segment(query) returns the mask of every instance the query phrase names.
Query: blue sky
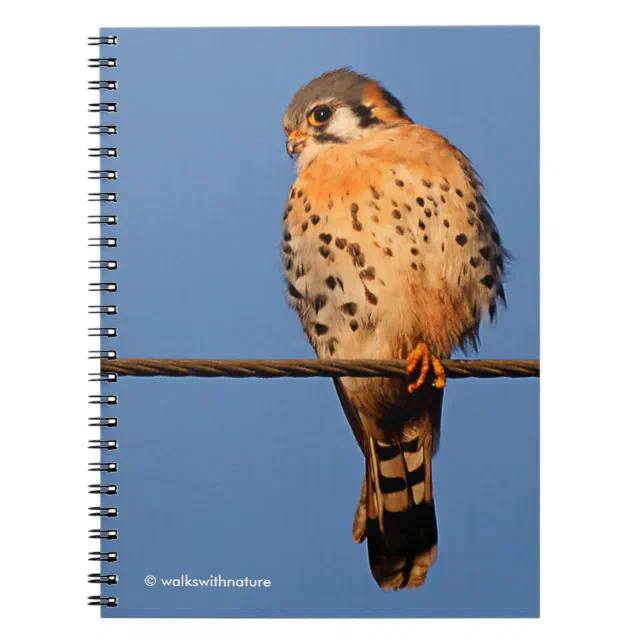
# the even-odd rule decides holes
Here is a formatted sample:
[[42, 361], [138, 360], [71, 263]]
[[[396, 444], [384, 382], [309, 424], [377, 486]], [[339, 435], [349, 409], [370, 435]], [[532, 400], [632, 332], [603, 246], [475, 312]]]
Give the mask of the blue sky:
[[[281, 120], [285, 108], [299, 87], [326, 70], [348, 65], [379, 80], [402, 101], [413, 120], [438, 131], [466, 153], [483, 179], [503, 241], [516, 258], [506, 288], [509, 306], [492, 328], [482, 330], [481, 358], [538, 358], [539, 352], [539, 34], [537, 28], [441, 28], [317, 29], [105, 29], [120, 38], [117, 46], [104, 51], [118, 58], [118, 67], [102, 75], [117, 78], [120, 87], [102, 98], [117, 101], [120, 109], [102, 120], [118, 124], [118, 135], [103, 142], [118, 145], [119, 156], [102, 167], [118, 169], [118, 203], [103, 210], [118, 215], [118, 248], [104, 255], [119, 260], [119, 291], [104, 302], [119, 304], [118, 337], [105, 344], [126, 357], [296, 358], [313, 356], [295, 314], [287, 308], [279, 262], [281, 213], [295, 171], [285, 151]], [[351, 525], [363, 474], [363, 461], [328, 379], [236, 380], [121, 378], [113, 389], [118, 395], [119, 428], [104, 432], [119, 439], [119, 472], [109, 479], [119, 485], [117, 526], [119, 561], [108, 569], [119, 574], [119, 606], [105, 615], [225, 616], [229, 615], [350, 616], [536, 616], [539, 609], [539, 386], [538, 380], [452, 381], [446, 389], [441, 447], [433, 468], [439, 529], [439, 558], [420, 591], [383, 594], [370, 575], [365, 547], [351, 541]], [[266, 591], [146, 587], [144, 576], [169, 577], [191, 575], [271, 578], [273, 587]]]

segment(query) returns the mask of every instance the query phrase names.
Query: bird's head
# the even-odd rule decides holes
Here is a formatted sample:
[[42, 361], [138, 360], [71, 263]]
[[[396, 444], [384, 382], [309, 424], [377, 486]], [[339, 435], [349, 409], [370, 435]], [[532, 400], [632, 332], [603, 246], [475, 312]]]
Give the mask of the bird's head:
[[283, 119], [283, 126], [287, 137], [286, 148], [290, 157], [297, 156], [298, 170], [304, 168], [323, 150], [332, 145], [343, 144], [363, 137], [376, 130], [385, 129], [412, 122], [405, 112], [401, 102], [375, 81], [364, 75], [359, 74], [347, 68], [343, 68], [325, 73], [311, 81], [297, 92], [287, 109]]

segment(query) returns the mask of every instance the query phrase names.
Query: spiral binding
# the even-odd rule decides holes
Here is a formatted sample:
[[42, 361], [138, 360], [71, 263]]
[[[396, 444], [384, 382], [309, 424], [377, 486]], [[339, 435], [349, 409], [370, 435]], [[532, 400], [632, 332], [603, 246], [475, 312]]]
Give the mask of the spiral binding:
[[[119, 491], [117, 485], [109, 482], [109, 477], [118, 471], [118, 464], [113, 456], [118, 449], [118, 444], [111, 431], [119, 425], [116, 416], [101, 414], [89, 418], [89, 426], [98, 428], [101, 433], [109, 432], [109, 438], [103, 436], [89, 440], [88, 448], [100, 455], [100, 460], [89, 463], [89, 471], [98, 472], [102, 478], [100, 482], [89, 486], [89, 493], [106, 500], [116, 500]], [[110, 188], [118, 179], [118, 171], [113, 169], [89, 170], [88, 179], [101, 181], [101, 191], [88, 193], [88, 201], [103, 204], [115, 204], [118, 200], [117, 191]], [[98, 539], [100, 544], [118, 539], [118, 531], [107, 527], [105, 523], [118, 516], [118, 510], [115, 504], [101, 504], [89, 508], [90, 516], [100, 518], [101, 528], [90, 530], [89, 539]], [[116, 145], [104, 146], [107, 139], [112, 142], [119, 133], [116, 124], [89, 125], [89, 133], [101, 137], [101, 147], [88, 148], [89, 157], [113, 159], [119, 157]], [[89, 58], [87, 66], [107, 72], [117, 67], [118, 59], [101, 49], [117, 45], [117, 36], [89, 37], [88, 45], [101, 47], [98, 57]], [[102, 95], [98, 102], [90, 102], [88, 112], [110, 115], [118, 111], [118, 105], [111, 95], [109, 100], [104, 100]], [[111, 409], [118, 404], [118, 398], [114, 393], [89, 394], [89, 404], [98, 405], [100, 409]], [[89, 269], [105, 276], [118, 268], [116, 260], [101, 258], [89, 261]], [[102, 549], [88, 553], [90, 561], [100, 562], [101, 566], [108, 566], [118, 560], [118, 553], [113, 549], [106, 551]], [[106, 573], [103, 567], [102, 572], [89, 574], [88, 583], [103, 586], [117, 586], [119, 575]], [[117, 327], [99, 325], [88, 329], [88, 336], [101, 338], [101, 343], [108, 342], [117, 335]], [[100, 298], [117, 292], [117, 281], [100, 281], [89, 282], [89, 292], [100, 292]], [[117, 216], [111, 213], [88, 214], [88, 225], [113, 226], [118, 224]], [[117, 247], [117, 236], [92, 236], [88, 240], [88, 246], [108, 250]], [[119, 603], [115, 592], [106, 597], [102, 594], [88, 596], [89, 606], [116, 607]], [[118, 312], [117, 304], [101, 302], [101, 304], [89, 306], [89, 313], [101, 316], [115, 316]], [[118, 89], [118, 83], [115, 79], [89, 81], [88, 89], [95, 91], [111, 92]], [[117, 358], [116, 350], [102, 348], [88, 352], [90, 360], [112, 360]], [[90, 382], [117, 383], [117, 374], [100, 371], [88, 374]], [[110, 190], [104, 190], [109, 182]]]

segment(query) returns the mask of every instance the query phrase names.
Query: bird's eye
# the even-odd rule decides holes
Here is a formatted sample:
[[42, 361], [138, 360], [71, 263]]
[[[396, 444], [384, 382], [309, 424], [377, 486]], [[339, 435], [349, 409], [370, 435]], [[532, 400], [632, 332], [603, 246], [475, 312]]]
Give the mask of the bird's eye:
[[321, 106], [314, 109], [309, 115], [308, 119], [310, 124], [314, 126], [319, 126], [323, 124], [329, 120], [332, 114], [331, 108], [327, 106]]

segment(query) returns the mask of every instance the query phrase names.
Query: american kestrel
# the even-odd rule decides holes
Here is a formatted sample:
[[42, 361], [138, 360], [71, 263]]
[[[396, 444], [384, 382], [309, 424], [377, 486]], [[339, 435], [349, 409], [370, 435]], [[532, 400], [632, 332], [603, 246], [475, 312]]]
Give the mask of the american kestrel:
[[[439, 360], [448, 358], [455, 348], [477, 347], [479, 325], [483, 316], [494, 319], [498, 300], [506, 303], [502, 282], [505, 253], [478, 176], [465, 155], [438, 133], [413, 123], [400, 101], [374, 80], [346, 68], [325, 73], [297, 91], [282, 120], [289, 154], [297, 157], [298, 176], [290, 191], [283, 216], [282, 259], [290, 305], [298, 312], [306, 335], [320, 358], [359, 359], [408, 359], [408, 374], [419, 376], [410, 384], [402, 379], [342, 377], [334, 380], [341, 405], [365, 458], [366, 472], [353, 526], [353, 539], [359, 543], [367, 539], [370, 566], [376, 582], [385, 590], [420, 587], [437, 556], [437, 529], [430, 462], [438, 447], [445, 375]], [[431, 382], [423, 383], [431, 371]]]

